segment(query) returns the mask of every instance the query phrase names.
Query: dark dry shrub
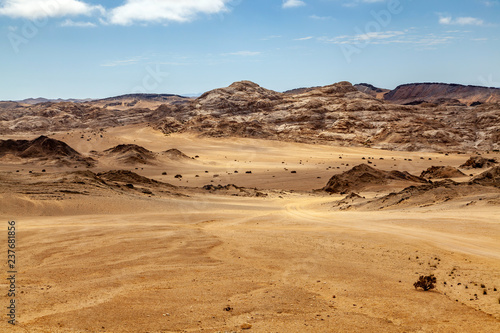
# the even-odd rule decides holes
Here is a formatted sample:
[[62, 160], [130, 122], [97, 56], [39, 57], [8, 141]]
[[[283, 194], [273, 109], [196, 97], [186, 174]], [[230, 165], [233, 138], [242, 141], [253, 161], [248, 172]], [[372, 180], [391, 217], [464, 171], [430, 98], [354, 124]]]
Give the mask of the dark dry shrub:
[[418, 281], [414, 283], [415, 290], [416, 289], [420, 287], [425, 291], [427, 291], [435, 288], [436, 278], [432, 273], [431, 275], [425, 276], [420, 276]]

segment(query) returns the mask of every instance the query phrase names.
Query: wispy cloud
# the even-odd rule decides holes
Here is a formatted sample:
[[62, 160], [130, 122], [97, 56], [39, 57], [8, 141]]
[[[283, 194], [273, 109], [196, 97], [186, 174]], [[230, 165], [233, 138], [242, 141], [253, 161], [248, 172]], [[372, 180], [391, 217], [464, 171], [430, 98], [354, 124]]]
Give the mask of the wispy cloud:
[[93, 28], [98, 26], [95, 23], [89, 22], [76, 21], [76, 22], [70, 19], [66, 19], [65, 21], [60, 24], [60, 26], [65, 27], [72, 27], [89, 28]]
[[312, 39], [315, 37], [309, 36], [308, 37], [298, 38], [293, 40], [299, 41], [303, 41]]
[[332, 38], [326, 37], [321, 37], [317, 39], [320, 41], [326, 43], [344, 45], [367, 45], [372, 44], [376, 45], [397, 44], [410, 44], [420, 46], [432, 46], [449, 43], [457, 37], [452, 34], [440, 35], [432, 34], [427, 34], [421, 35], [413, 33], [409, 30], [405, 30], [403, 31], [388, 31], [351, 35], [344, 35]]
[[118, 60], [116, 60], [101, 64], [102, 67], [106, 67], [125, 66], [132, 65], [136, 64], [145, 59], [145, 58], [141, 56], [136, 56], [138, 57], [133, 57], [128, 59]]
[[284, 8], [291, 8], [304, 6], [306, 5], [304, 1], [298, 0], [284, 0], [282, 6]]
[[36, 19], [50, 17], [76, 16], [79, 15], [92, 15], [96, 13], [103, 14], [105, 13], [105, 9], [100, 5], [91, 5], [82, 1], [74, 0], [8, 0], [0, 2], [0, 15], [16, 18]]
[[256, 56], [261, 54], [261, 52], [253, 51], [236, 51], [238, 52], [225, 53], [222, 55], [229, 56]]
[[322, 16], [314, 15], [310, 15], [309, 18], [315, 20], [329, 20], [333, 18], [330, 16]]
[[265, 41], [274, 39], [283, 37], [279, 35], [270, 35], [272, 36], [267, 36], [261, 39], [261, 40]]
[[344, 35], [333, 38], [321, 38], [322, 41], [337, 44], [348, 44], [371, 43], [375, 43], [381, 40], [389, 40], [396, 41], [395, 37], [406, 35], [404, 31], [386, 31], [384, 32], [374, 32], [362, 34], [350, 35]]
[[485, 22], [481, 19], [476, 18], [472, 17], [462, 17], [452, 18], [452, 16], [440, 16], [439, 21], [440, 24], [445, 25], [470, 25], [481, 26], [485, 25]]
[[342, 5], [344, 7], [355, 7], [363, 3], [378, 3], [387, 1], [385, 0], [346, 0], [348, 1], [344, 1]]
[[484, 5], [489, 7], [494, 6], [499, 4], [499, 1], [495, 0], [483, 0], [482, 2]]

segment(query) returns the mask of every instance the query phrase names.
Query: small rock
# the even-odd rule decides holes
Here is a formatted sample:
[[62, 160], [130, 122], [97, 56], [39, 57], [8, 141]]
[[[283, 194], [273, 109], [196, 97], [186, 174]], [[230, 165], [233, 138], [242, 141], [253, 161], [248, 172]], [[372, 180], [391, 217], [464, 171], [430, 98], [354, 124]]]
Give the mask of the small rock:
[[241, 329], [247, 330], [245, 329], [249, 329], [253, 326], [250, 324], [246, 323], [241, 325]]

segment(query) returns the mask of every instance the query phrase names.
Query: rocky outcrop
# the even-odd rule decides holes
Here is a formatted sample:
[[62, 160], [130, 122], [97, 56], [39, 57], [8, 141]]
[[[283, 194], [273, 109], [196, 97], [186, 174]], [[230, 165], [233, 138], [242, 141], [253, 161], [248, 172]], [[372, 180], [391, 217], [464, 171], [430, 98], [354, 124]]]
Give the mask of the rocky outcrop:
[[156, 154], [150, 151], [143, 147], [133, 144], [122, 144], [111, 148], [104, 151], [102, 155], [112, 157], [116, 159], [116, 160], [125, 164], [155, 164], [156, 160]]
[[170, 184], [157, 181], [137, 174], [131, 171], [125, 170], [111, 170], [106, 172], [98, 173], [96, 176], [100, 179], [109, 182], [114, 182], [131, 184], [135, 185], [164, 186], [168, 187], [175, 188], [176, 186]]
[[390, 91], [389, 89], [385, 89], [379, 88], [367, 83], [360, 83], [353, 86], [360, 91], [371, 96], [384, 99], [383, 98], [383, 96]]
[[341, 174], [332, 176], [326, 185], [326, 186], [321, 189], [330, 193], [340, 193], [342, 194], [350, 192], [358, 192], [369, 186], [386, 184], [390, 181], [404, 181], [416, 183], [426, 183], [427, 181], [419, 177], [412, 175], [407, 172], [393, 171], [382, 171], [365, 164], [361, 164], [352, 168], [352, 169]]
[[467, 176], [465, 174], [456, 168], [449, 166], [432, 166], [426, 170], [421, 173], [420, 176], [421, 178], [430, 179], [438, 179], [451, 178]]
[[92, 166], [97, 162], [91, 158], [83, 156], [64, 142], [44, 136], [41, 136], [32, 140], [0, 140], [0, 158], [5, 157], [15, 157], [27, 162], [59, 166], [74, 166], [72, 165]]
[[178, 160], [189, 159], [193, 159], [177, 149], [173, 148], [162, 152], [162, 156], [163, 155], [173, 160]]
[[486, 171], [475, 177], [471, 180], [472, 183], [477, 184], [488, 186], [500, 187], [500, 166], [496, 166]]
[[259, 191], [255, 188], [250, 188], [240, 187], [233, 184], [221, 185], [214, 185], [210, 184], [202, 187], [202, 188], [210, 193], [228, 195], [234, 196], [255, 197], [265, 197], [269, 196], [266, 193]]
[[490, 167], [494, 166], [498, 162], [494, 159], [488, 159], [481, 156], [471, 156], [464, 164], [460, 165], [460, 168], [468, 169], [472, 169]]

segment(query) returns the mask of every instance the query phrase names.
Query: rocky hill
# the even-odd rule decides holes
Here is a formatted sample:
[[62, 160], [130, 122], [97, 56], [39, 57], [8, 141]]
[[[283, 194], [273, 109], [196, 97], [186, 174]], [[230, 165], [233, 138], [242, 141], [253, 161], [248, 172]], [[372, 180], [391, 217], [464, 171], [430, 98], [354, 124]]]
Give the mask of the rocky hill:
[[48, 165], [67, 166], [74, 165], [93, 166], [96, 162], [91, 158], [85, 157], [64, 142], [46, 137], [47, 136], [41, 136], [32, 140], [0, 140], [0, 158], [12, 160], [16, 158], [23, 162], [33, 162]]
[[78, 103], [91, 101], [93, 99], [49, 99], [41, 97], [37, 97], [39, 98], [28, 98], [23, 100], [15, 101], [22, 104], [35, 104], [51, 102], [57, 103], [62, 102], [71, 102]]
[[479, 149], [489, 150], [499, 149], [500, 127], [500, 106], [495, 104], [486, 104], [475, 107], [442, 105], [436, 106], [421, 105], [402, 106], [378, 99], [359, 91], [347, 81], [323, 87], [307, 89], [304, 93], [280, 93], [262, 88], [254, 83], [245, 81], [220, 89], [210, 91], [188, 104], [182, 106], [165, 105], [158, 109], [167, 116], [154, 125], [166, 134], [175, 132], [192, 131], [208, 136], [239, 136], [283, 140], [288, 141], [334, 143], [340, 145], [362, 145], [379, 148], [416, 151], [417, 150], [432, 150], [437, 151], [448, 150], [465, 151]]
[[[498, 206], [498, 200], [500, 196], [500, 167], [494, 167], [477, 176], [466, 182], [458, 182], [448, 179], [416, 186], [412, 185], [398, 192], [393, 192], [382, 197], [371, 200], [359, 200], [359, 198], [354, 200], [347, 200], [347, 198], [335, 203], [334, 207], [341, 209], [357, 209], [374, 210], [389, 209], [409, 207], [427, 207], [452, 201], [460, 201], [464, 198], [470, 197], [473, 201], [467, 200], [465, 206], [476, 204], [478, 199], [480, 201], [484, 200], [487, 205], [493, 205]], [[462, 200], [461, 205], [465, 205]]]
[[162, 155], [167, 157], [173, 160], [194, 159], [193, 158], [188, 156], [181, 151], [175, 148], [171, 148], [173, 149], [169, 149], [161, 153]]
[[120, 126], [124, 125], [154, 122], [164, 118], [166, 116], [157, 108], [164, 103], [159, 101], [155, 104], [149, 104], [148, 107], [138, 107], [135, 103], [131, 106], [121, 102], [115, 106], [110, 106], [102, 102], [90, 102], [80, 103], [64, 102], [56, 103], [50, 102], [27, 106], [13, 102], [0, 102], [0, 135], [6, 135], [14, 133], [34, 133], [43, 134], [49, 132], [63, 131], [73, 129], [95, 129]]
[[133, 144], [121, 144], [106, 150], [101, 154], [104, 156], [111, 157], [117, 161], [126, 164], [134, 165], [137, 164], [155, 164], [156, 160], [156, 154], [152, 152], [141, 146]]
[[[203, 136], [224, 137], [234, 136], [350, 146], [364, 146], [377, 148], [416, 151], [462, 151], [467, 152], [500, 149], [500, 103], [492, 103], [495, 98], [479, 99], [478, 93], [468, 100], [489, 101], [475, 106], [467, 106], [465, 102], [458, 101], [450, 102], [450, 98], [460, 98], [458, 92], [451, 94], [445, 89], [436, 89], [432, 94], [441, 94], [439, 99], [432, 99], [433, 103], [413, 101], [410, 106], [395, 103], [391, 99], [402, 102], [408, 98], [419, 99], [423, 96], [416, 93], [403, 94], [402, 87], [386, 94], [382, 89], [366, 84], [354, 86], [346, 81], [322, 87], [305, 88], [286, 93], [282, 93], [266, 89], [250, 81], [240, 81], [226, 87], [212, 90], [195, 99], [181, 97], [173, 95], [152, 95], [151, 99], [135, 100], [139, 96], [129, 95], [112, 99], [81, 103], [42, 103], [28, 106], [12, 102], [0, 102], [0, 135], [24, 132], [43, 133], [73, 129], [95, 129], [133, 124], [149, 124], [167, 134], [178, 132], [192, 132]], [[388, 100], [377, 98], [378, 94], [390, 95]], [[367, 93], [359, 91], [361, 86]], [[456, 85], [449, 85], [452, 91]], [[476, 90], [484, 92], [487, 88]], [[438, 102], [444, 98], [445, 102]]]
[[345, 193], [361, 191], [370, 186], [387, 184], [392, 181], [402, 181], [412, 183], [427, 183], [425, 179], [412, 175], [407, 172], [394, 171], [385, 171], [377, 169], [365, 164], [362, 164], [354, 167], [350, 170], [340, 174], [332, 176], [326, 185], [326, 186], [321, 189], [330, 193], [338, 193], [345, 194]]
[[160, 186], [164, 186], [172, 188], [176, 188], [176, 186], [166, 183], [161, 182], [139, 175], [138, 174], [128, 170], [111, 170], [109, 171], [103, 172], [96, 174], [97, 177], [107, 182], [116, 182], [126, 184], [155, 186], [156, 185]]
[[465, 174], [458, 169], [450, 166], [433, 166], [421, 172], [420, 176], [421, 178], [430, 179], [441, 179], [448, 178], [461, 177], [466, 176]]
[[471, 180], [472, 183], [477, 184], [488, 186], [500, 187], [500, 167], [496, 166], [486, 171], [475, 177]]
[[360, 83], [353, 86], [360, 91], [367, 94], [378, 98], [383, 99], [384, 95], [390, 91], [389, 89], [385, 89], [379, 88], [367, 83]]
[[485, 158], [481, 156], [471, 156], [464, 164], [460, 165], [461, 168], [468, 169], [477, 169], [491, 167], [498, 163], [495, 159], [491, 159]]
[[459, 104], [470, 105], [477, 105], [485, 103], [500, 103], [500, 88], [491, 88], [476, 86], [468, 86], [455, 84], [433, 83], [414, 83], [401, 85], [384, 95], [384, 99], [394, 103], [403, 104], [436, 103], [441, 104], [445, 103], [459, 105]]

